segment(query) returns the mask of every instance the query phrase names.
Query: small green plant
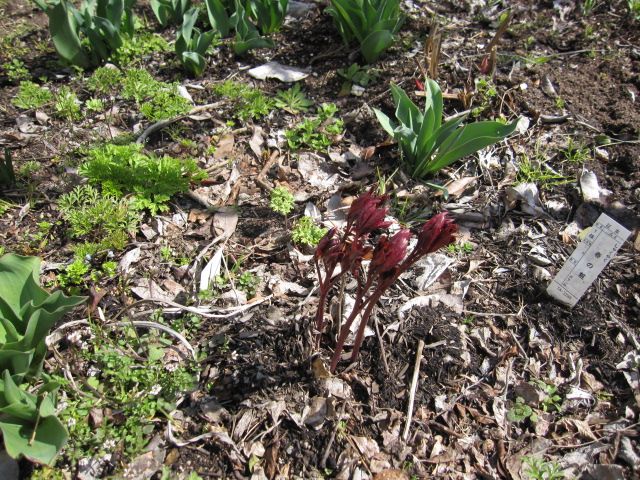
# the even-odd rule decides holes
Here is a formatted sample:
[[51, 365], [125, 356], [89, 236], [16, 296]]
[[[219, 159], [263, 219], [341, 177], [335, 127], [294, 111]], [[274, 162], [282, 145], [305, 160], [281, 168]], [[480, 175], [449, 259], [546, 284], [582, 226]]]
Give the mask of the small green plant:
[[283, 23], [288, 7], [288, 0], [248, 0], [247, 5], [247, 9], [249, 16], [255, 23], [262, 34], [270, 34], [279, 31]]
[[378, 76], [377, 72], [373, 69], [362, 67], [355, 63], [344, 69], [338, 69], [337, 74], [345, 80], [342, 85], [340, 91], [340, 95], [348, 95], [351, 90], [353, 85], [356, 84], [362, 87], [365, 87], [377, 80]]
[[636, 20], [640, 20], [640, 0], [627, 0], [627, 5], [630, 13], [634, 18]]
[[319, 106], [316, 117], [305, 118], [301, 123], [286, 131], [285, 134], [289, 148], [293, 150], [298, 150], [304, 147], [310, 148], [314, 150], [326, 150], [333, 142], [336, 137], [342, 134], [344, 127], [343, 120], [335, 118], [337, 111], [335, 104], [329, 103]]
[[313, 104], [313, 102], [307, 98], [301, 90], [300, 84], [296, 83], [294, 86], [287, 90], [279, 90], [276, 95], [275, 102], [275, 106], [292, 114], [297, 114], [301, 112], [306, 112]]
[[140, 106], [140, 111], [145, 118], [153, 122], [178, 116], [188, 113], [192, 108], [190, 102], [179, 94], [175, 85], [168, 85], [167, 87], [163, 87], [159, 90], [147, 101]]
[[535, 183], [539, 185], [543, 188], [565, 184], [571, 182], [570, 179], [552, 169], [544, 164], [539, 163], [537, 159], [531, 160], [525, 153], [522, 158], [518, 163], [517, 181], [520, 183]]
[[557, 387], [555, 385], [549, 384], [541, 380], [535, 380], [531, 382], [531, 383], [541, 389], [545, 395], [541, 402], [541, 406], [544, 412], [549, 412], [553, 411], [560, 412], [562, 403], [562, 397], [558, 393]]
[[183, 21], [183, 17], [191, 7], [191, 0], [149, 0], [153, 11], [161, 26], [166, 26], [170, 24], [178, 25]]
[[396, 125], [386, 114], [374, 108], [378, 120], [386, 132], [398, 141], [411, 176], [417, 179], [424, 179], [462, 158], [503, 139], [515, 131], [518, 121], [507, 124], [496, 121], [483, 121], [470, 123], [460, 127], [466, 116], [460, 115], [442, 124], [443, 112], [442, 93], [437, 83], [428, 78], [425, 82], [425, 108], [422, 113], [402, 89], [392, 83], [391, 90], [395, 106]]
[[579, 165], [582, 165], [591, 160], [591, 153], [589, 148], [583, 146], [576, 142], [570, 137], [567, 144], [566, 148], [562, 151], [560, 153], [561, 158], [568, 162]]
[[[231, 18], [231, 24], [235, 27], [236, 33], [233, 48], [236, 55], [243, 55], [250, 50], [261, 48], [273, 48], [274, 44], [272, 40], [261, 36], [257, 28], [251, 23], [241, 0], [235, 0], [235, 12]], [[271, 0], [276, 4], [280, 0]]]
[[213, 87], [213, 91], [217, 95], [231, 99], [234, 104], [234, 114], [239, 120], [244, 121], [251, 119], [258, 119], [269, 114], [273, 107], [273, 101], [264, 95], [261, 90], [230, 80], [224, 82]]
[[343, 40], [347, 45], [355, 40], [359, 43], [361, 52], [368, 64], [373, 63], [387, 49], [393, 44], [396, 34], [402, 25], [405, 17], [401, 11], [398, 0], [331, 0], [331, 5], [327, 10], [333, 18], [335, 24]]
[[294, 203], [294, 198], [290, 191], [284, 187], [278, 186], [271, 191], [270, 206], [272, 210], [276, 212], [286, 216], [293, 210], [295, 202]]
[[328, 228], [319, 227], [310, 216], [302, 216], [295, 224], [292, 230], [292, 240], [297, 244], [315, 247], [328, 231]]
[[152, 97], [160, 88], [164, 84], [156, 80], [153, 77], [146, 69], [131, 69], [126, 72], [126, 74], [122, 82], [122, 97], [128, 100], [132, 99], [136, 101], [136, 103], [141, 103], [144, 99]]
[[68, 86], [64, 86], [56, 93], [54, 107], [59, 116], [68, 120], [77, 120], [83, 117], [80, 108], [80, 103], [76, 94]]
[[68, 439], [67, 431], [56, 415], [56, 395], [60, 384], [41, 372], [47, 348], [45, 339], [52, 327], [68, 312], [85, 301], [85, 297], [66, 297], [60, 291], [50, 294], [39, 286], [40, 259], [36, 257], [23, 257], [7, 253], [0, 260], [0, 369], [3, 373], [0, 382], [0, 430], [6, 452], [13, 458], [23, 457], [38, 463], [51, 464]]
[[214, 39], [215, 32], [211, 31], [202, 33], [194, 26], [198, 17], [198, 9], [192, 8], [185, 13], [182, 25], [177, 32], [177, 38], [175, 44], [175, 50], [184, 68], [191, 74], [195, 76], [200, 76], [203, 72], [206, 65], [206, 61], [204, 55]]
[[151, 54], [158, 52], [166, 52], [170, 51], [170, 47], [168, 43], [163, 37], [156, 33], [150, 32], [137, 32], [133, 37], [124, 37], [122, 45], [118, 49], [111, 57], [114, 62], [121, 66], [127, 66], [133, 64], [142, 64], [147, 61], [146, 57]]
[[451, 254], [456, 254], [461, 253], [468, 254], [472, 253], [474, 249], [473, 245], [469, 242], [465, 242], [461, 244], [457, 243], [451, 244], [447, 247], [447, 251]]
[[205, 0], [205, 1], [209, 22], [212, 28], [223, 38], [229, 35], [234, 26], [231, 17], [231, 11], [233, 7], [233, 0]]
[[24, 109], [34, 109], [42, 107], [53, 100], [53, 95], [49, 89], [40, 86], [30, 81], [21, 81], [19, 87], [18, 94], [13, 98], [12, 103], [19, 108]]
[[[154, 329], [143, 335], [129, 327], [123, 327], [116, 335], [110, 335], [91, 325], [92, 340], [85, 348], [74, 350], [84, 368], [85, 381], [74, 388], [66, 387], [67, 407], [61, 418], [70, 426], [69, 444], [65, 450], [65, 455], [71, 464], [75, 465], [79, 460], [90, 455], [103, 455], [111, 451], [117, 444], [127, 459], [141, 453], [164, 418], [170, 418], [170, 413], [176, 410], [178, 398], [193, 389], [195, 368], [187, 362], [169, 363], [165, 362], [165, 353], [173, 341]], [[104, 413], [108, 411], [117, 412], [117, 420], [109, 420], [105, 414], [104, 421], [92, 425], [86, 420], [92, 412]]]
[[521, 397], [517, 397], [516, 401], [513, 405], [508, 411], [506, 416], [509, 421], [514, 422], [521, 422], [527, 419], [533, 422], [536, 422], [538, 418], [537, 415], [530, 406], [526, 404], [524, 399]]
[[484, 77], [480, 77], [475, 79], [475, 89], [474, 100], [477, 100], [478, 105], [471, 110], [471, 115], [475, 117], [479, 116], [490, 108], [493, 100], [497, 95], [498, 93], [495, 85], [490, 78]]
[[79, 173], [89, 178], [90, 182], [102, 185], [103, 193], [120, 198], [126, 195], [132, 195], [132, 206], [138, 209], [148, 209], [152, 215], [168, 209], [166, 204], [173, 195], [188, 191], [191, 182], [197, 182], [206, 178], [206, 172], [199, 168], [193, 159], [182, 160], [168, 156], [158, 157], [142, 153], [142, 144], [118, 145], [108, 144], [89, 150], [86, 161], [79, 167]]
[[123, 75], [119, 69], [111, 67], [98, 67], [86, 81], [86, 85], [89, 90], [99, 94], [106, 95], [114, 92], [121, 84], [123, 80]]
[[42, 168], [42, 164], [35, 160], [28, 160], [21, 165], [18, 170], [18, 176], [27, 181], [31, 180], [34, 175], [39, 172]]
[[260, 281], [257, 276], [253, 273], [249, 271], [245, 271], [238, 275], [235, 281], [237, 288], [242, 291], [246, 294], [248, 298], [252, 298], [256, 295], [256, 290], [260, 283]]
[[34, 0], [37, 6], [46, 13], [49, 18], [49, 28], [55, 48], [60, 58], [72, 65], [82, 68], [87, 68], [98, 65], [106, 60], [122, 46], [124, 37], [134, 35], [134, 23], [132, 11], [134, 0], [96, 0], [83, 2], [78, 10], [69, 0]]
[[26, 80], [30, 78], [30, 74], [23, 61], [15, 58], [8, 62], [1, 65], [4, 70], [8, 79], [13, 82], [18, 82], [22, 80]]
[[522, 458], [527, 467], [524, 473], [527, 475], [530, 480], [560, 480], [566, 478], [560, 467], [557, 463], [544, 461], [543, 459], [536, 457], [526, 456]]
[[90, 98], [85, 102], [85, 106], [88, 111], [95, 112], [100, 112], [104, 111], [105, 107], [103, 100], [98, 98]]
[[74, 291], [79, 289], [74, 288], [83, 285], [91, 269], [85, 258], [75, 258], [73, 262], [67, 265], [63, 271], [57, 275], [56, 279], [59, 286], [65, 289]]
[[86, 255], [92, 256], [97, 253], [112, 250], [120, 250], [124, 248], [130, 236], [136, 232], [140, 218], [139, 213], [132, 207], [130, 199], [126, 198], [119, 199], [112, 195], [102, 195], [91, 185], [78, 186], [72, 191], [62, 196], [58, 205], [63, 217], [69, 223], [69, 234], [74, 238], [85, 240], [84, 246], [76, 249], [76, 257], [84, 259]]

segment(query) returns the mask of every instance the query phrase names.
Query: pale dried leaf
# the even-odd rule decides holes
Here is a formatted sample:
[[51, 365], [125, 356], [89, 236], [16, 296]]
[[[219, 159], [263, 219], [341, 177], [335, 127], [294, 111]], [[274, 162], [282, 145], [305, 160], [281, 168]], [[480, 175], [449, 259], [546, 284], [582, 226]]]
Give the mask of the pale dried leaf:
[[214, 281], [215, 277], [219, 275], [221, 270], [222, 257], [224, 248], [220, 246], [216, 251], [210, 260], [205, 266], [202, 271], [200, 276], [199, 291], [204, 291], [208, 290], [213, 281]]
[[309, 73], [301, 69], [283, 65], [277, 62], [270, 62], [251, 69], [246, 72], [252, 77], [261, 80], [265, 80], [269, 78], [275, 78], [286, 83], [290, 83], [299, 81], [307, 77]]
[[238, 221], [238, 213], [234, 208], [228, 207], [221, 207], [215, 214], [213, 220], [213, 225], [216, 236], [222, 236], [225, 240], [232, 236], [236, 229]]

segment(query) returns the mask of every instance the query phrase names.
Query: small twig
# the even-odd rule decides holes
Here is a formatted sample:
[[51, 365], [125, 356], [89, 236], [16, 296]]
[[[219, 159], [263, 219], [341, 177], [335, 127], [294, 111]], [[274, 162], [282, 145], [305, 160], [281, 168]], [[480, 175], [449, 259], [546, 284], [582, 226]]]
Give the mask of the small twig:
[[320, 468], [324, 469], [333, 444], [335, 440], [336, 434], [346, 407], [346, 401], [341, 404], [340, 410], [337, 417], [337, 420], [333, 429], [326, 447], [320, 462]]
[[164, 128], [169, 125], [185, 118], [189, 116], [209, 109], [216, 108], [224, 104], [225, 100], [194, 107], [188, 113], [171, 118], [161, 120], [147, 127], [140, 135], [137, 139], [135, 143], [143, 144], [149, 136], [155, 132]]
[[410, 427], [412, 420], [415, 397], [421, 362], [424, 345], [424, 342], [421, 338], [418, 343], [414, 368], [407, 411], [407, 418], [403, 435], [403, 441], [407, 443]]
[[379, 346], [383, 363], [385, 369], [385, 373], [389, 375], [389, 368], [383, 343], [382, 336], [380, 333], [377, 317], [374, 317], [374, 324], [379, 343]]

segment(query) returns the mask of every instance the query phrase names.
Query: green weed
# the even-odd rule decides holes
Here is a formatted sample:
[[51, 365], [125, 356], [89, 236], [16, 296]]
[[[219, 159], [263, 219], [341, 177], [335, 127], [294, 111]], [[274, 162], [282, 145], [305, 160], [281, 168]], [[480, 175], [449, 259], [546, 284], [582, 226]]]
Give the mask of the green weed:
[[143, 69], [131, 69], [126, 72], [126, 74], [122, 82], [122, 97], [127, 100], [133, 99], [137, 103], [141, 103], [144, 99], [152, 97], [163, 85], [163, 83], [158, 81], [147, 71]]
[[471, 115], [475, 117], [479, 116], [490, 109], [492, 103], [498, 93], [495, 85], [489, 77], [480, 77], [475, 79], [475, 91], [473, 99], [479, 104], [471, 110]]
[[115, 63], [122, 66], [128, 66], [137, 63], [142, 63], [148, 55], [161, 52], [167, 52], [171, 50], [170, 46], [164, 38], [157, 34], [149, 32], [139, 32], [131, 37], [124, 38], [123, 44], [115, 53], [112, 57]]
[[561, 158], [568, 162], [579, 165], [582, 165], [591, 160], [591, 153], [589, 148], [585, 147], [578, 143], [574, 142], [573, 138], [569, 138], [566, 148], [562, 151], [560, 153]]
[[286, 130], [285, 135], [289, 147], [293, 150], [298, 150], [305, 147], [318, 151], [326, 150], [333, 142], [336, 137], [343, 133], [344, 125], [342, 120], [334, 117], [337, 111], [335, 104], [330, 103], [328, 104], [322, 104], [318, 109], [317, 115], [314, 117], [305, 118], [302, 122], [290, 129]]
[[461, 244], [459, 243], [455, 243], [448, 245], [447, 250], [450, 254], [457, 254], [461, 253], [464, 254], [468, 254], [472, 253], [474, 249], [473, 245], [469, 242], [465, 242]]
[[286, 216], [293, 210], [294, 206], [294, 198], [290, 191], [284, 187], [278, 186], [271, 191], [270, 206], [272, 210], [276, 212]]
[[120, 86], [123, 80], [123, 75], [119, 69], [108, 67], [98, 67], [86, 81], [86, 85], [89, 90], [101, 94], [106, 95], [114, 92], [118, 86]]
[[63, 217], [69, 223], [69, 234], [73, 238], [86, 240], [82, 245], [76, 247], [76, 258], [83, 259], [87, 256], [93, 256], [99, 252], [113, 250], [120, 250], [124, 248], [130, 236], [134, 234], [137, 229], [140, 218], [139, 214], [131, 205], [131, 200], [124, 198], [119, 199], [112, 195], [102, 195], [91, 185], [78, 186], [71, 192], [62, 196], [58, 205]]
[[76, 94], [67, 86], [62, 86], [55, 97], [54, 107], [59, 116], [68, 120], [77, 120], [83, 117], [80, 108], [80, 103]]
[[530, 383], [536, 386], [542, 390], [545, 395], [541, 402], [541, 406], [544, 412], [548, 412], [553, 411], [560, 412], [562, 403], [562, 397], [558, 393], [557, 386], [550, 384], [548, 384], [542, 380], [535, 380]]
[[195, 381], [193, 367], [186, 364], [164, 364], [165, 350], [174, 343], [156, 330], [141, 336], [131, 327], [124, 327], [114, 339], [96, 326], [92, 326], [93, 339], [86, 347], [75, 352], [81, 357], [86, 380], [77, 383], [77, 388], [70, 388], [66, 382], [67, 407], [61, 416], [69, 427], [70, 439], [65, 454], [72, 465], [82, 458], [100, 456], [118, 449], [130, 458], [140, 453], [148, 443], [160, 421], [177, 408], [176, 403], [180, 396], [192, 389]]
[[528, 156], [524, 154], [522, 159], [518, 164], [517, 181], [521, 183], [536, 183], [542, 188], [565, 184], [571, 182], [571, 180], [563, 175], [540, 163], [530, 160]]
[[17, 172], [18, 176], [27, 181], [42, 169], [42, 164], [34, 160], [28, 160], [19, 167]]
[[295, 224], [292, 230], [292, 239], [296, 244], [303, 245], [307, 245], [313, 247], [317, 246], [317, 245], [322, 238], [328, 231], [326, 228], [320, 227], [316, 224], [312, 218], [308, 216], [302, 216]]
[[536, 422], [538, 418], [537, 415], [530, 406], [526, 404], [523, 398], [517, 397], [516, 401], [513, 405], [508, 411], [506, 416], [509, 421], [514, 422], [520, 422], [529, 419], [533, 422]]
[[12, 99], [12, 103], [19, 108], [28, 110], [29, 109], [36, 109], [41, 107], [53, 100], [53, 94], [49, 89], [42, 87], [30, 81], [24, 81], [20, 82], [18, 94]]
[[8, 79], [14, 82], [18, 82], [22, 80], [26, 80], [30, 78], [30, 74], [23, 61], [15, 58], [8, 62], [1, 65], [4, 70]]
[[104, 111], [105, 107], [103, 100], [102, 100], [98, 98], [90, 98], [85, 102], [85, 106], [88, 111], [96, 112], [100, 112]]
[[559, 480], [565, 478], [564, 474], [557, 463], [544, 461], [543, 459], [535, 457], [526, 456], [522, 458], [527, 466], [525, 473], [530, 480]]
[[121, 145], [109, 144], [89, 150], [85, 163], [79, 167], [79, 173], [88, 177], [92, 183], [101, 185], [104, 193], [119, 198], [131, 194], [133, 207], [139, 210], [148, 209], [152, 215], [168, 209], [167, 203], [173, 195], [188, 191], [191, 182], [197, 182], [206, 178], [206, 172], [199, 168], [193, 159], [179, 159], [168, 156], [159, 157], [142, 153], [142, 145], [137, 144]]
[[214, 85], [213, 90], [216, 95], [228, 98], [233, 101], [235, 117], [242, 121], [250, 119], [258, 119], [269, 114], [273, 107], [273, 101], [265, 96], [261, 90], [230, 80], [228, 80], [220, 84]]
[[144, 117], [149, 120], [155, 122], [161, 120], [175, 117], [186, 113], [191, 110], [191, 106], [190, 102], [179, 94], [175, 86], [169, 86], [169, 88], [164, 88], [155, 92], [151, 99], [145, 102], [141, 105], [140, 110]]
[[301, 112], [306, 112], [313, 104], [313, 102], [307, 98], [301, 90], [300, 84], [296, 83], [294, 86], [287, 90], [279, 90], [276, 96], [274, 104], [278, 108], [286, 111], [292, 114], [297, 114]]

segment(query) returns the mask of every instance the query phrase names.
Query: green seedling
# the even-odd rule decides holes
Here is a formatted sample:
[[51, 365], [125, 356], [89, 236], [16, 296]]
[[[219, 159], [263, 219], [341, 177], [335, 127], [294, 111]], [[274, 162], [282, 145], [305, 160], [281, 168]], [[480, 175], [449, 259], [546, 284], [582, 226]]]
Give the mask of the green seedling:
[[33, 160], [28, 160], [21, 165], [18, 170], [18, 176], [24, 180], [28, 181], [37, 173], [42, 169], [42, 164], [37, 161]]
[[489, 109], [493, 100], [495, 99], [498, 93], [494, 84], [490, 78], [480, 77], [475, 80], [475, 93], [473, 99], [477, 101], [478, 105], [471, 110], [471, 115], [475, 117], [479, 116]]
[[63, 288], [70, 291], [76, 291], [80, 289], [75, 288], [83, 285], [91, 270], [90, 266], [84, 258], [75, 258], [73, 262], [66, 266], [64, 270], [56, 276], [56, 280], [58, 285]]
[[627, 0], [627, 6], [630, 13], [633, 17], [636, 20], [640, 20], [640, 0]]
[[128, 198], [117, 198], [113, 195], [102, 195], [91, 185], [78, 186], [71, 192], [62, 196], [58, 205], [64, 219], [69, 224], [69, 233], [72, 238], [85, 240], [81, 248], [76, 247], [76, 258], [83, 259], [87, 256], [92, 256], [100, 252], [123, 249], [131, 236], [137, 231], [140, 215], [132, 206], [132, 201]]
[[85, 102], [85, 106], [88, 111], [95, 112], [101, 112], [105, 110], [105, 106], [103, 100], [102, 100], [98, 98], [91, 98]]
[[53, 95], [49, 89], [40, 86], [30, 81], [21, 81], [19, 87], [18, 94], [12, 99], [12, 103], [19, 108], [27, 110], [40, 108], [53, 100]]
[[296, 244], [309, 246], [313, 247], [317, 246], [322, 237], [327, 233], [328, 229], [318, 226], [310, 216], [302, 216], [295, 224], [292, 230], [292, 239]]
[[4, 148], [4, 158], [0, 159], [0, 187], [11, 187], [15, 185], [16, 180], [14, 168], [11, 154], [8, 148]]
[[114, 93], [123, 82], [123, 75], [119, 69], [110, 67], [98, 67], [86, 81], [86, 85], [89, 90], [99, 94], [105, 95]]
[[317, 116], [304, 119], [301, 123], [286, 131], [285, 134], [289, 148], [293, 150], [298, 150], [305, 147], [318, 151], [325, 150], [331, 145], [336, 137], [342, 134], [344, 127], [343, 120], [335, 118], [337, 107], [331, 103], [329, 104], [322, 104], [318, 109]]
[[541, 406], [544, 412], [549, 412], [553, 411], [560, 412], [562, 404], [562, 397], [557, 393], [558, 391], [556, 386], [545, 382], [541, 380], [535, 380], [529, 383], [536, 386], [544, 392], [545, 396], [541, 402]]
[[516, 401], [511, 408], [507, 411], [507, 419], [512, 422], [521, 422], [527, 419], [535, 423], [538, 419], [537, 415], [529, 405], [527, 405], [522, 397], [517, 397]]
[[27, 80], [30, 78], [30, 74], [23, 61], [15, 58], [8, 62], [1, 65], [4, 70], [8, 79], [13, 82], [18, 82], [22, 80]]
[[269, 114], [273, 107], [273, 101], [265, 96], [261, 90], [230, 80], [224, 82], [213, 87], [213, 91], [217, 95], [231, 99], [234, 105], [234, 114], [239, 120], [244, 121], [251, 119], [258, 119]]
[[507, 124], [495, 121], [482, 121], [460, 126], [465, 118], [464, 114], [443, 122], [443, 106], [442, 93], [437, 83], [428, 78], [425, 82], [425, 107], [422, 113], [402, 89], [392, 83], [391, 90], [395, 106], [395, 116], [397, 124], [378, 109], [373, 109], [384, 130], [398, 142], [404, 155], [406, 164], [412, 177], [423, 180], [462, 158], [478, 151], [503, 139], [515, 131], [518, 121]]
[[188, 113], [192, 107], [189, 101], [179, 94], [175, 85], [168, 85], [155, 92], [151, 98], [140, 106], [140, 111], [147, 120], [154, 122], [161, 120], [172, 118]]
[[345, 79], [342, 85], [339, 94], [341, 97], [349, 94], [354, 84], [365, 87], [378, 79], [378, 75], [375, 70], [360, 66], [355, 63], [345, 69], [338, 69], [336, 74]]
[[571, 182], [571, 180], [563, 175], [553, 170], [545, 164], [535, 163], [525, 154], [518, 164], [517, 182], [522, 183], [535, 183], [541, 186], [541, 188], [565, 184]]
[[80, 108], [80, 103], [76, 94], [68, 86], [62, 86], [55, 97], [54, 106], [57, 113], [60, 117], [69, 120], [77, 120], [83, 117]]
[[143, 69], [132, 69], [127, 71], [122, 83], [122, 90], [121, 94], [124, 99], [129, 100], [134, 100], [138, 103], [140, 103], [144, 100], [153, 96], [165, 84], [154, 79], [152, 75], [147, 71]]
[[300, 84], [296, 83], [294, 86], [287, 90], [279, 90], [276, 95], [275, 101], [274, 103], [276, 107], [293, 114], [297, 114], [301, 112], [307, 112], [312, 105], [313, 107], [313, 102], [307, 98], [301, 90]]
[[151, 7], [161, 26], [166, 26], [170, 24], [178, 25], [183, 21], [183, 17], [191, 7], [191, 0], [150, 0]]
[[0, 257], [0, 369], [3, 373], [0, 382], [0, 429], [6, 452], [13, 458], [24, 457], [37, 463], [51, 464], [68, 439], [67, 431], [56, 415], [56, 396], [59, 384], [41, 372], [47, 350], [46, 337], [53, 326], [68, 312], [85, 301], [85, 297], [66, 297], [60, 291], [50, 294], [39, 286], [40, 259], [36, 257], [22, 257], [11, 253]]
[[249, 271], [245, 271], [236, 277], [235, 283], [238, 289], [242, 291], [246, 294], [249, 299], [254, 297], [256, 294], [256, 290], [260, 283], [260, 281], [257, 276], [253, 273]]
[[447, 251], [451, 254], [457, 254], [459, 253], [468, 254], [472, 253], [474, 249], [473, 245], [469, 242], [465, 242], [461, 244], [459, 243], [450, 244], [447, 248]]
[[591, 153], [589, 148], [583, 146], [578, 143], [573, 142], [575, 141], [570, 137], [568, 141], [567, 147], [562, 151], [560, 153], [561, 158], [568, 162], [579, 165], [582, 165], [591, 160]]
[[530, 480], [558, 480], [566, 478], [558, 464], [554, 462], [547, 462], [540, 458], [530, 456], [526, 456], [522, 459], [527, 466], [525, 473]]
[[185, 13], [182, 25], [178, 30], [175, 45], [175, 50], [184, 68], [192, 75], [199, 76], [203, 73], [206, 63], [204, 56], [207, 50], [212, 43], [215, 35], [215, 31], [203, 32], [194, 27], [198, 16], [198, 9], [192, 8]]
[[270, 204], [271, 209], [276, 212], [286, 216], [294, 209], [294, 198], [290, 191], [284, 187], [278, 186], [271, 191], [271, 195]]
[[159, 52], [166, 52], [170, 51], [170, 47], [168, 43], [163, 37], [158, 34], [150, 32], [140, 32], [131, 37], [125, 37], [122, 44], [112, 56], [112, 60], [117, 64], [124, 67], [133, 64], [141, 64], [145, 62], [148, 55]]
[[359, 42], [361, 52], [368, 64], [372, 63], [379, 58], [382, 53], [392, 45], [395, 39], [395, 35], [403, 24], [405, 17], [401, 11], [399, 0], [331, 0], [331, 6], [326, 10], [333, 18], [335, 24], [343, 40], [347, 45], [355, 41]]
[[88, 151], [86, 160], [79, 168], [79, 173], [86, 176], [92, 184], [101, 184], [104, 194], [121, 198], [131, 194], [132, 206], [139, 210], [148, 209], [152, 215], [168, 209], [167, 203], [173, 195], [188, 191], [191, 182], [198, 182], [206, 178], [206, 172], [198, 167], [193, 159], [179, 159], [168, 156], [159, 157], [142, 153], [142, 144], [119, 145], [108, 144]]
[[583, 16], [587, 16], [591, 15], [596, 6], [597, 6], [598, 2], [597, 0], [583, 0], [581, 3], [581, 9]]

